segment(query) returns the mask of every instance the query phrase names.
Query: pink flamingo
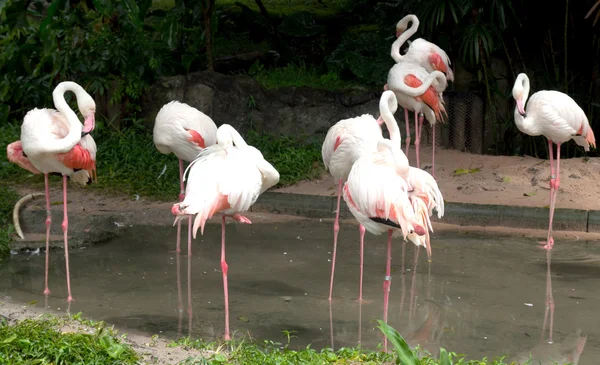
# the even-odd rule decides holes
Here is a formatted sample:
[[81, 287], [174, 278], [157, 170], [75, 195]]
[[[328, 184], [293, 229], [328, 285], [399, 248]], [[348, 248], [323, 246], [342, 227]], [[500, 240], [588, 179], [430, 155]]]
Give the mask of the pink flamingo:
[[[12, 143], [7, 146], [7, 152], [8, 160], [35, 174], [44, 173], [47, 216], [46, 223], [45, 287], [44, 293], [47, 297], [50, 293], [48, 286], [49, 247], [51, 219], [48, 173], [60, 173], [63, 177], [63, 207], [64, 215], [62, 225], [64, 240], [68, 296], [67, 301], [72, 302], [70, 283], [68, 244], [67, 181], [68, 175], [75, 182], [85, 186], [90, 179], [96, 180], [95, 170], [96, 144], [89, 133], [94, 129], [95, 121], [94, 115], [96, 106], [92, 97], [79, 85], [74, 82], [67, 81], [59, 83], [53, 92], [53, 99], [56, 109], [32, 109], [25, 115], [21, 129], [21, 140]], [[79, 109], [85, 119], [83, 127], [75, 112], [69, 107], [64, 97], [65, 91], [71, 91], [75, 93]]]
[[[371, 233], [377, 235], [388, 232], [388, 243], [386, 273], [384, 281], [384, 320], [387, 324], [387, 319], [391, 273], [391, 249], [392, 237], [402, 235], [406, 241], [408, 234], [415, 233], [420, 236], [426, 235], [426, 228], [419, 224], [409, 197], [410, 186], [408, 181], [409, 167], [408, 161], [400, 146], [399, 129], [396, 124], [395, 130], [390, 132], [390, 139], [379, 139], [377, 152], [363, 155], [354, 163], [343, 190], [343, 197], [354, 217]], [[380, 110], [384, 120], [393, 120], [393, 114], [397, 108], [397, 102], [394, 93], [390, 91], [385, 91], [380, 101]], [[391, 100], [392, 108], [388, 109]]]
[[[391, 56], [396, 63], [405, 62], [415, 63], [424, 68], [428, 72], [439, 71], [444, 73], [448, 81], [454, 81], [454, 75], [450, 66], [451, 62], [446, 52], [438, 46], [422, 38], [418, 38], [413, 41], [408, 41], [411, 36], [415, 34], [419, 26], [419, 21], [416, 15], [410, 14], [400, 20], [396, 26], [396, 34], [397, 38], [393, 43], [391, 49]], [[406, 130], [407, 134], [406, 139], [407, 151], [410, 143], [409, 120], [407, 107], [405, 109]], [[407, 40], [411, 46], [404, 55], [400, 55], [400, 49]], [[420, 137], [423, 120], [421, 118], [419, 128], [415, 133], [415, 139], [420, 143]], [[435, 124], [431, 120], [433, 131], [433, 148], [435, 149]], [[432, 170], [435, 178], [434, 167]], [[410, 22], [411, 24], [410, 28], [407, 27]], [[432, 163], [434, 163], [434, 157]]]
[[[410, 62], [401, 62], [395, 64], [390, 70], [388, 74], [388, 81], [384, 89], [394, 91], [399, 103], [405, 110], [409, 109], [415, 111], [415, 129], [416, 133], [415, 144], [417, 167], [420, 167], [419, 153], [420, 141], [420, 133], [423, 117], [417, 122], [417, 113], [423, 113], [425, 117], [433, 126], [433, 134], [435, 137], [435, 127], [436, 119], [442, 121], [442, 112], [445, 113], [444, 102], [441, 94], [447, 85], [447, 80], [443, 73], [439, 71], [434, 71], [430, 73], [423, 67], [416, 63]], [[435, 178], [435, 165], [433, 156], [432, 174]], [[406, 154], [408, 154], [408, 144], [411, 140], [407, 137]], [[434, 139], [433, 147], [435, 156], [435, 141]], [[409, 136], [408, 123], [407, 124], [407, 136]]]
[[[549, 224], [547, 241], [541, 243], [545, 249], [551, 250], [554, 243], [552, 232], [553, 219], [556, 197], [560, 184], [559, 170], [560, 166], [560, 145], [572, 139], [579, 145], [583, 147], [585, 151], [589, 151], [589, 146], [596, 147], [593, 131], [584, 112], [571, 97], [561, 92], [544, 90], [534, 93], [528, 102], [527, 101], [530, 90], [529, 79], [525, 73], [520, 73], [517, 78], [513, 87], [512, 93], [516, 103], [514, 114], [515, 123], [520, 131], [531, 136], [544, 135], [548, 140], [551, 173], [550, 184], [550, 201]], [[553, 160], [553, 143], [557, 144], [556, 161], [556, 171]], [[524, 109], [527, 104], [527, 111]]]
[[[334, 240], [332, 256], [332, 264], [329, 297], [330, 302], [332, 299], [332, 295], [337, 245], [337, 239], [339, 231], [339, 223], [340, 203], [343, 182], [347, 180], [348, 175], [353, 164], [362, 154], [376, 151], [377, 145], [377, 141], [382, 138], [381, 124], [384, 122], [381, 116], [376, 120], [371, 114], [364, 114], [357, 117], [342, 120], [333, 125], [328, 131], [322, 146], [322, 156], [324, 164], [331, 174], [338, 182], [336, 217], [334, 223]], [[359, 229], [361, 238], [360, 251], [360, 262], [361, 267], [360, 272], [361, 282], [358, 301], [362, 301], [362, 284], [364, 243], [363, 239], [365, 230], [363, 226], [359, 224]]]
[[[165, 154], [174, 153], [179, 160], [180, 188], [179, 201], [182, 201], [184, 197], [183, 168], [183, 160], [190, 162], [194, 160], [205, 147], [215, 144], [217, 127], [211, 118], [197, 109], [179, 101], [171, 101], [163, 106], [157, 114], [153, 131], [153, 139], [156, 147], [161, 153]], [[177, 221], [177, 231], [176, 252], [180, 252], [181, 221]], [[188, 255], [191, 255], [191, 215], [188, 222]]]
[[225, 260], [225, 218], [230, 217], [241, 223], [251, 224], [250, 220], [238, 213], [247, 211], [262, 193], [279, 182], [279, 174], [275, 168], [264, 159], [260, 151], [254, 147], [248, 145], [237, 131], [231, 125], [223, 124], [218, 129], [216, 135], [217, 143], [204, 149], [194, 161], [187, 168], [183, 178], [189, 169], [189, 180], [186, 187], [184, 200], [173, 205], [172, 212], [176, 217], [175, 222], [179, 221], [185, 215], [196, 215], [193, 228], [193, 237], [195, 238], [199, 226], [202, 234], [207, 220], [217, 213], [222, 213], [222, 238], [221, 265], [223, 277], [225, 306], [225, 339], [230, 340], [229, 327], [229, 314], [227, 276], [228, 266]]

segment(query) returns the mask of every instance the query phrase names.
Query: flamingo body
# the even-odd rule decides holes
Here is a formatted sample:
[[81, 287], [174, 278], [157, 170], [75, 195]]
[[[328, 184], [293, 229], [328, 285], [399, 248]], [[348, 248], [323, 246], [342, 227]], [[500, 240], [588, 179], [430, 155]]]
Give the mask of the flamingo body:
[[362, 154], [375, 151], [377, 147], [377, 142], [382, 136], [381, 126], [372, 115], [366, 114], [360, 116], [339, 121], [329, 129], [322, 146], [322, 157], [325, 166], [336, 180], [346, 181], [353, 164]]
[[163, 154], [173, 153], [180, 159], [188, 162], [194, 160], [205, 147], [215, 144], [217, 127], [211, 118], [197, 109], [179, 101], [171, 101], [163, 106], [157, 114], [153, 131], [153, 137], [156, 148]]

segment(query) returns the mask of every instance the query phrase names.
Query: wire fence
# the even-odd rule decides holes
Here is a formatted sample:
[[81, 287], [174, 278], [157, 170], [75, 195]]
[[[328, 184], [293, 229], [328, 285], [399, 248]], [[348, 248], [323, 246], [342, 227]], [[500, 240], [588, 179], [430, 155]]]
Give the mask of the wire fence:
[[[445, 108], [448, 115], [444, 123], [437, 122], [436, 127], [436, 135], [435, 137], [436, 147], [440, 147], [478, 154], [483, 154], [485, 150], [485, 106], [482, 98], [475, 93], [465, 92], [448, 91], [444, 93]], [[425, 122], [423, 126], [421, 138], [421, 146], [432, 146], [432, 129], [430, 124]]]

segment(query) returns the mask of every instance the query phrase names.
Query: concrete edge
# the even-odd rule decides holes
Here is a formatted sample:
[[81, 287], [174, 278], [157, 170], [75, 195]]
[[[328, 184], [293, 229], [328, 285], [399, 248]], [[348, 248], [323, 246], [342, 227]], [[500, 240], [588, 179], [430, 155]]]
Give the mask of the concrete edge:
[[[444, 218], [440, 219], [434, 214], [432, 221], [436, 221], [465, 226], [494, 226], [537, 229], [548, 229], [549, 208], [516, 206], [477, 204], [446, 202]], [[251, 207], [251, 211], [293, 215], [311, 218], [335, 218], [336, 197], [303, 194], [272, 192], [265, 192], [260, 196], [255, 204]], [[553, 229], [561, 231], [600, 232], [600, 210], [559, 209], [555, 209]], [[353, 218], [345, 203], [341, 201], [340, 218]]]

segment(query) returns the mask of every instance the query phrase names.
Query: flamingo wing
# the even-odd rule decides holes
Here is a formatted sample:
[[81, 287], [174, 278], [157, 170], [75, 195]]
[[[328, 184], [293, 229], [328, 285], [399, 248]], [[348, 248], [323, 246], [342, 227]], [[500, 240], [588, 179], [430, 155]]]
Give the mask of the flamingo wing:
[[436, 209], [438, 218], [442, 218], [444, 214], [444, 198], [435, 179], [427, 171], [411, 166], [409, 169], [409, 181], [414, 190], [409, 193], [410, 199], [417, 198], [424, 200], [428, 208], [429, 215], [431, 215], [434, 208]]

